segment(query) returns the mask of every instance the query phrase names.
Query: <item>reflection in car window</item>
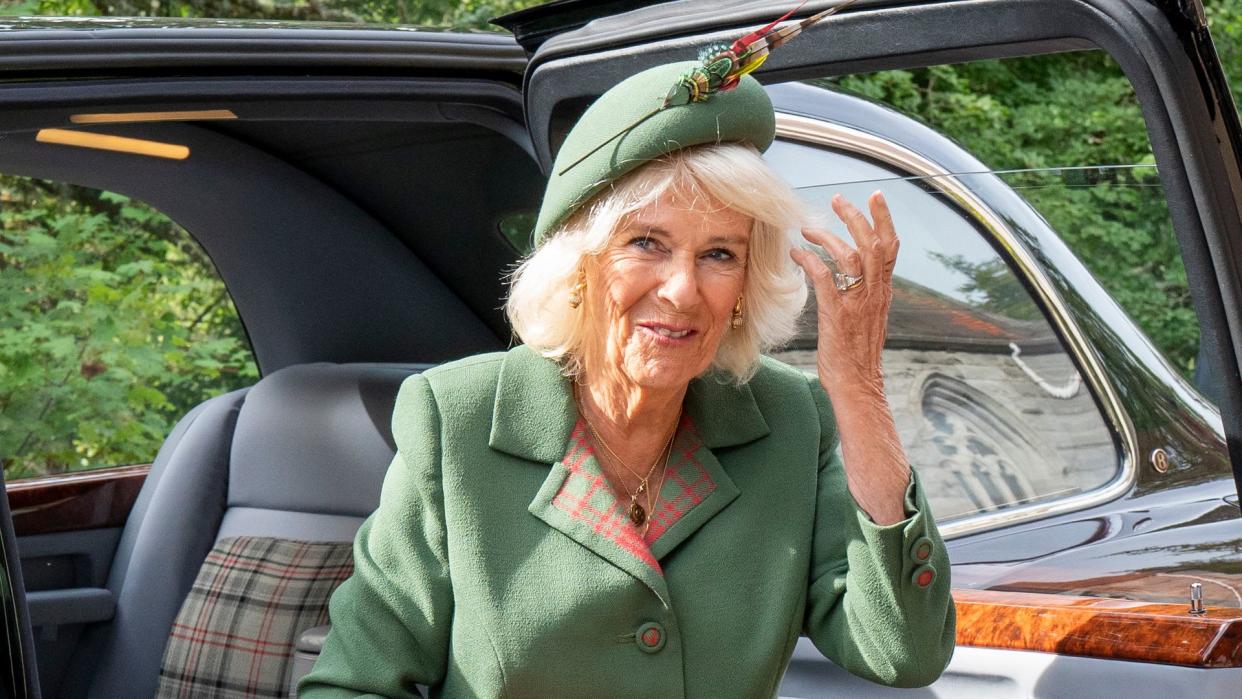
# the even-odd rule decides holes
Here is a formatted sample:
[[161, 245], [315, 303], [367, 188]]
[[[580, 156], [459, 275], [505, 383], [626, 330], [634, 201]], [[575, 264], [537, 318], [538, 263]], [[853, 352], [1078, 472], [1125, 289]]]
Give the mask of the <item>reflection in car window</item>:
[[[1199, 328], [1166, 200], [1154, 177], [1119, 180], [1131, 165], [1154, 173], [1154, 156], [1135, 91], [1116, 61], [1103, 51], [1092, 50], [813, 79], [810, 84], [824, 89], [855, 93], [922, 122], [960, 145], [992, 171], [1056, 173], [1019, 190], [1178, 371], [1204, 392], [1213, 393], [1213, 382], [1199, 353]], [[1092, 178], [1100, 166], [1113, 177], [1112, 185]]]
[[176, 420], [205, 398], [255, 382], [258, 373], [233, 303], [205, 253], [185, 231], [150, 207], [120, 195], [48, 181], [0, 175], [0, 459], [6, 480], [94, 468], [150, 462]]
[[[1120, 460], [1109, 431], [1077, 369], [1042, 312], [1009, 267], [962, 212], [917, 178], [906, 178], [874, 163], [827, 149], [779, 140], [766, 154], [769, 160], [815, 207], [837, 192], [859, 204], [878, 188], [886, 194], [902, 244], [894, 275], [894, 296], [884, 360], [888, 396], [907, 455], [918, 469], [938, 518], [949, 519], [1091, 491], [1111, 481], [1119, 472]], [[796, 340], [775, 357], [814, 372], [815, 310], [811, 302]]]

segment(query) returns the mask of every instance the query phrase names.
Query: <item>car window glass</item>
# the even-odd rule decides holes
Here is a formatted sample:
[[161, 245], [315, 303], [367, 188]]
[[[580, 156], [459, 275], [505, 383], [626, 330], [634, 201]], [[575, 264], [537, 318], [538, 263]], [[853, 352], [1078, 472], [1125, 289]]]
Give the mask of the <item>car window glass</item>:
[[[1109, 431], [1069, 354], [1019, 279], [963, 212], [925, 183], [846, 153], [780, 140], [768, 151], [768, 159], [813, 205], [837, 193], [861, 203], [876, 189], [884, 191], [902, 241], [894, 278], [894, 296], [884, 357], [887, 394], [908, 459], [917, 466], [938, 518], [951, 519], [1086, 492], [1106, 484], [1118, 474], [1120, 461]], [[773, 356], [809, 371], [815, 371], [816, 312], [813, 298], [806, 309], [796, 340]], [[805, 185], [811, 179], [823, 179], [836, 180], [817, 186]]]
[[255, 382], [258, 372], [233, 303], [207, 256], [187, 232], [149, 206], [113, 193], [36, 179], [0, 175], [0, 457], [7, 480], [113, 466], [150, 463], [176, 420], [198, 403], [210, 397]]
[[1166, 201], [1155, 170], [1153, 154], [1135, 91], [1114, 60], [1101, 50], [1068, 53], [841, 76], [808, 82], [821, 88], [855, 94], [923, 122], [982, 162], [982, 170], [996, 171], [1035, 208], [1178, 371], [1210, 394], [1211, 379], [1199, 373], [1199, 329]]

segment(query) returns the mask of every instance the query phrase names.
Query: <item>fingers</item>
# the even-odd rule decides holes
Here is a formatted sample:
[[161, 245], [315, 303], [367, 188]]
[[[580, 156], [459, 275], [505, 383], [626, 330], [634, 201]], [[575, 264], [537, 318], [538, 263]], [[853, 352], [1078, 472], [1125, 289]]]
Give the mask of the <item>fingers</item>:
[[860, 250], [873, 244], [879, 240], [871, 224], [859, 209], [839, 194], [834, 194], [831, 203], [833, 210], [846, 226], [849, 233], [856, 245]]
[[874, 224], [874, 229], [878, 238], [883, 241], [887, 249], [882, 266], [884, 283], [891, 283], [892, 277], [900, 242], [897, 236], [890, 211], [881, 192], [877, 190], [869, 198], [869, 206]]
[[881, 192], [878, 190], [869, 197], [868, 203], [874, 224], [873, 229], [878, 239], [885, 242], [894, 242], [897, 238], [890, 211]]
[[852, 275], [858, 275], [862, 269], [862, 262], [859, 252], [839, 237], [826, 230], [811, 228], [802, 229], [803, 236], [807, 241], [823, 247], [832, 261], [828, 264], [837, 267], [834, 271]]
[[807, 249], [799, 248], [792, 248], [790, 252], [791, 257], [803, 270], [811, 282], [819, 305], [825, 308], [832, 308], [837, 303], [837, 294], [832, 272], [818, 256]]
[[858, 248], [861, 259], [861, 272], [867, 285], [872, 286], [883, 281], [884, 275], [884, 243], [862, 213], [851, 203], [837, 193], [832, 200], [832, 206], [838, 216], [846, 225]]
[[821, 246], [828, 254], [827, 266], [819, 257], [808, 252], [809, 258], [799, 255], [794, 258], [813, 280], [818, 281], [812, 270], [823, 270], [829, 283], [833, 281], [832, 273], [837, 272], [854, 276], [861, 274], [868, 287], [891, 285], [899, 243], [890, 211], [881, 192], [876, 191], [868, 199], [871, 221], [855, 206], [839, 194], [832, 196], [833, 210], [846, 226], [858, 249], [853, 248], [841, 238], [825, 230], [812, 228], [802, 228], [803, 237], [809, 242]]

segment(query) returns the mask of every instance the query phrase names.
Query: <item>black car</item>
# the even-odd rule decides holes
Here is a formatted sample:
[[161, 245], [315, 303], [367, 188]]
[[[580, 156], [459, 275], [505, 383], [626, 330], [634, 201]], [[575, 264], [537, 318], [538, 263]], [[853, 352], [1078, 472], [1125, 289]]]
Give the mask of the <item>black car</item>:
[[[783, 696], [1172, 696], [1191, 688], [1203, 697], [1234, 697], [1242, 683], [1242, 446], [1242, 382], [1239, 378], [1242, 206], [1238, 119], [1197, 0], [968, 0], [941, 2], [862, 0], [774, 55], [759, 74], [777, 107], [778, 140], [766, 158], [813, 202], [839, 191], [854, 199], [883, 188], [903, 240], [885, 360], [889, 396], [910, 461], [918, 468], [950, 548], [959, 619], [957, 652], [946, 674], [928, 690], [888, 690], [844, 674], [802, 640], [780, 691]], [[186, 663], [165, 655], [169, 635], [197, 633], [178, 614], [208, 565], [213, 544], [233, 536], [329, 542], [337, 546], [300, 592], [298, 624], [198, 642], [226, 644], [274, 685], [287, 686], [313, 663], [332, 587], [348, 574], [348, 541], [374, 506], [394, 449], [388, 423], [397, 385], [409, 374], [467, 354], [504, 349], [514, 342], [501, 311], [505, 274], [524, 254], [552, 153], [579, 113], [605, 88], [644, 67], [687, 57], [780, 15], [790, 3], [686, 1], [631, 5], [562, 0], [501, 19], [514, 35], [236, 21], [19, 20], [0, 29], [0, 174], [107, 191], [155, 209], [187, 232], [227, 288], [262, 377], [188, 409], [151, 463], [8, 482], [4, 604], [10, 665], [0, 672], [12, 696], [146, 697]], [[1106, 51], [1130, 80], [1150, 136], [1154, 164], [1068, 163], [1037, 170], [998, 173], [944, 135], [892, 108], [838, 89], [833, 79], [846, 74], [1073, 51]], [[1193, 381], [1179, 373], [1068, 248], [1048, 211], [1068, 192], [1137, 188], [1163, 208], [1180, 244], [1203, 339]], [[814, 325], [776, 356], [795, 365], [813, 363]], [[206, 694], [249, 695], [245, 687], [217, 687]], [[798, 12], [806, 15], [833, 3], [811, 2]]]

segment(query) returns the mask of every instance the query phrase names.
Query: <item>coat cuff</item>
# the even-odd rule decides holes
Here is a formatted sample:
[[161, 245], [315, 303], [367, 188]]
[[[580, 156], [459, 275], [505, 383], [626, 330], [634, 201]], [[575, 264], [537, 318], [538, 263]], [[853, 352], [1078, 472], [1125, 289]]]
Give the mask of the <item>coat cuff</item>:
[[949, 562], [945, 548], [937, 530], [916, 471], [912, 467], [904, 501], [906, 519], [889, 525], [877, 525], [864, 510], [854, 503], [856, 514], [863, 537], [879, 564], [897, 575], [907, 590], [928, 592], [948, 581]]

